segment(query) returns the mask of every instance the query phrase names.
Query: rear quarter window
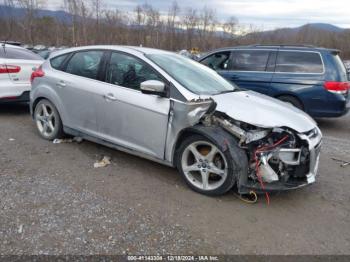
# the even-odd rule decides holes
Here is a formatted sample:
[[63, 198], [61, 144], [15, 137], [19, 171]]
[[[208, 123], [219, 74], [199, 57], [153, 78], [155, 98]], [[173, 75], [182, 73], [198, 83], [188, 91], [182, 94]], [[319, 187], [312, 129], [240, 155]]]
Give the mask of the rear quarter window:
[[349, 78], [348, 80], [347, 69], [344, 63], [338, 54], [331, 54], [332, 59], [333, 59], [336, 70], [339, 72], [339, 75], [341, 79], [338, 80], [342, 81], [346, 81], [350, 80]]
[[324, 72], [323, 62], [319, 53], [315, 52], [291, 51], [279, 51], [277, 56], [275, 72], [288, 73], [311, 73], [320, 74]]
[[64, 54], [53, 58], [51, 59], [50, 60], [51, 67], [53, 67], [55, 69], [60, 70], [62, 66], [63, 63], [67, 57], [68, 57], [69, 53], [68, 54]]

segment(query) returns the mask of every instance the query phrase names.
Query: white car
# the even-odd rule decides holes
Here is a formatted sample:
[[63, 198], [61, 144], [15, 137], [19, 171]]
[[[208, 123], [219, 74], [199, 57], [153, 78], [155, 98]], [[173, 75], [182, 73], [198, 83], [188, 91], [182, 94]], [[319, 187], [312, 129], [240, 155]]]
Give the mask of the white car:
[[1, 43], [0, 46], [0, 102], [25, 102], [29, 101], [29, 94], [31, 87], [31, 82], [30, 80], [32, 72], [36, 70], [44, 61], [40, 56], [24, 48], [17, 46], [6, 44]]

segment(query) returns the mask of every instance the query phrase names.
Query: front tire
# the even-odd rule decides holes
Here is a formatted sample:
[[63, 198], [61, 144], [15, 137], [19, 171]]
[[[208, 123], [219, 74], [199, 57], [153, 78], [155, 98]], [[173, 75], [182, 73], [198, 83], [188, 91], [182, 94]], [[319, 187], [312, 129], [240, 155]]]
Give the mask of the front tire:
[[176, 163], [178, 169], [188, 186], [195, 191], [205, 195], [213, 196], [218, 195], [222, 195], [229, 191], [232, 188], [236, 181], [236, 177], [233, 171], [234, 164], [229, 149], [224, 152], [219, 149], [220, 147], [214, 142], [200, 135], [194, 135], [185, 139], [182, 143], [177, 152]]
[[34, 119], [38, 130], [41, 137], [47, 140], [53, 140], [57, 138], [62, 138], [64, 134], [63, 131], [63, 127], [61, 119], [59, 114], [56, 108], [49, 100], [44, 99], [39, 101], [35, 108], [34, 113]]

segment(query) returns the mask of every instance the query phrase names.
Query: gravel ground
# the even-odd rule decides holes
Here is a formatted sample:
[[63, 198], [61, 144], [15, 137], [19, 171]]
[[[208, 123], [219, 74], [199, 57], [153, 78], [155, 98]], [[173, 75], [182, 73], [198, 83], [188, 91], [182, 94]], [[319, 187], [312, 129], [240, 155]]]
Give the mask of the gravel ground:
[[[318, 181], [314, 185], [300, 190], [271, 195], [271, 203], [268, 207], [262, 197], [256, 205], [249, 205], [238, 200], [232, 192], [222, 197], [210, 198], [195, 193], [188, 188], [174, 169], [89, 142], [56, 144], [40, 139], [28, 114], [27, 106], [0, 106], [0, 255], [26, 254], [215, 254], [350, 254], [350, 192], [350, 166], [343, 168], [330, 158], [334, 157], [350, 161], [350, 115], [337, 119], [318, 120], [325, 137]], [[110, 156], [112, 164], [104, 168], [94, 169], [92, 164], [106, 155]]]

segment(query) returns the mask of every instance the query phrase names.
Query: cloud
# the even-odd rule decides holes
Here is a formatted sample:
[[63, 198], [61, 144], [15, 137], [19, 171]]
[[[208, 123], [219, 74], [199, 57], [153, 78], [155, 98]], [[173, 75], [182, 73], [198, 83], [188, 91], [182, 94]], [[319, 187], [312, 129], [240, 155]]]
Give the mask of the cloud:
[[[315, 22], [330, 23], [342, 27], [350, 28], [350, 18], [348, 6], [348, 0], [291, 0], [286, 1], [274, 0], [218, 0], [214, 1], [210, 0], [177, 0], [178, 6], [183, 10], [189, 7], [201, 9], [205, 6], [215, 9], [219, 19], [223, 21], [231, 16], [236, 16], [242, 24], [253, 24], [268, 29], [280, 27], [287, 27], [299, 26], [308, 23], [317, 23]], [[117, 8], [126, 11], [132, 11], [139, 4], [148, 3], [162, 12], [167, 12], [173, 1], [155, 0], [102, 0], [104, 8], [109, 9], [113, 9]], [[51, 9], [59, 9], [62, 5], [62, 1], [56, 0], [47, 0], [48, 7]]]

